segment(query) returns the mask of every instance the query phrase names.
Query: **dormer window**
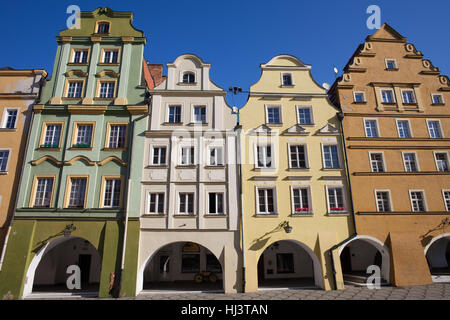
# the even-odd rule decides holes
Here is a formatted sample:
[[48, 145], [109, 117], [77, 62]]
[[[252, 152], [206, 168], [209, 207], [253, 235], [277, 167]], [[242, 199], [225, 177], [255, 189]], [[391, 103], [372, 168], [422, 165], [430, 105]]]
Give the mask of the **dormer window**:
[[288, 73], [283, 73], [282, 76], [282, 86], [292, 86], [293, 84], [292, 78], [292, 74]]
[[195, 83], [195, 74], [192, 72], [187, 72], [183, 74], [183, 78], [182, 81], [184, 83]]
[[110, 23], [108, 22], [99, 22], [97, 25], [97, 34], [108, 34], [109, 32], [110, 27]]

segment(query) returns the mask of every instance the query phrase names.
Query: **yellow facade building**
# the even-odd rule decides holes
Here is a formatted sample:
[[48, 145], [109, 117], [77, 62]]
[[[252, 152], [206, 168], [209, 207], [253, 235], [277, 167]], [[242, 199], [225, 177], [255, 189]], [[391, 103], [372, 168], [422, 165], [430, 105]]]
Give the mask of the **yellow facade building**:
[[[280, 55], [260, 66], [262, 73], [260, 80], [251, 87], [247, 104], [240, 111], [239, 119], [241, 164], [242, 232], [243, 261], [245, 270], [245, 292], [272, 287], [318, 287], [326, 290], [343, 287], [343, 283], [339, 259], [331, 259], [331, 249], [337, 244], [347, 239], [354, 232], [351, 211], [351, 204], [347, 182], [345, 161], [340, 133], [340, 122], [337, 109], [330, 103], [325, 90], [314, 81], [311, 74], [311, 66], [303, 64], [296, 56]], [[335, 269], [339, 271], [333, 276]]]

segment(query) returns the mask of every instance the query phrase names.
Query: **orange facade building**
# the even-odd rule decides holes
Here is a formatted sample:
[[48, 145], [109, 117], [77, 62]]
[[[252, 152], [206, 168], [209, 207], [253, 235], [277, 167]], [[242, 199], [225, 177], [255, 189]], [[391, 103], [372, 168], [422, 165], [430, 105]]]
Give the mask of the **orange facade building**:
[[405, 38], [385, 23], [381, 28], [360, 45], [344, 69], [344, 75], [337, 79], [329, 91], [330, 98], [342, 110], [344, 134], [357, 235], [354, 239], [360, 242], [352, 241], [340, 249], [341, 266], [344, 272], [344, 280], [355, 281], [369, 264], [381, 265], [383, 279], [395, 286], [419, 285], [448, 280], [450, 273], [450, 175], [449, 167], [450, 133], [450, 81]]
[[0, 268], [3, 257], [3, 253], [4, 241], [8, 231], [10, 223], [15, 207], [16, 195], [18, 191], [18, 186], [23, 160], [23, 155], [27, 141], [28, 131], [30, 124], [33, 104], [35, 103], [39, 96], [41, 85], [48, 74], [43, 70], [17, 70], [8, 67], [0, 69], [0, 162]]

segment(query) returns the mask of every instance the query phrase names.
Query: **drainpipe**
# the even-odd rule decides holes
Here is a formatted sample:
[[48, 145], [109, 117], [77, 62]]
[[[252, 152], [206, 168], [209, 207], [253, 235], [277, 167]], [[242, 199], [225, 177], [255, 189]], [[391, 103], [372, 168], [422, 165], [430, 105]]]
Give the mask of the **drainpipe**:
[[[1, 272], [8, 241], [13, 222], [13, 218], [15, 214], [17, 208], [18, 200], [18, 194], [21, 189], [23, 173], [24, 168], [25, 164], [25, 159], [27, 152], [29, 144], [30, 137], [30, 133], [32, 128], [34, 117], [34, 112], [32, 107], [31, 109], [31, 117], [26, 139], [26, 142], [21, 165], [21, 169], [19, 177], [19, 182], [13, 211], [8, 226], [4, 244], [3, 243], [2, 253], [0, 257], [0, 270]], [[44, 84], [46, 78], [42, 77], [40, 80], [40, 87], [39, 92], [34, 104], [40, 100], [42, 91], [42, 87]]]
[[[236, 152], [238, 160], [239, 189], [240, 205], [241, 227], [241, 237], [242, 259], [242, 280], [243, 292], [245, 292], [246, 284], [246, 277], [245, 273], [246, 269], [245, 258], [245, 250], [244, 231], [244, 227], [243, 204], [242, 181], [242, 170], [241, 147], [241, 132], [242, 128], [239, 124], [239, 119], [235, 128], [238, 133], [237, 138], [237, 142], [236, 146], [237, 152]], [[239, 109], [238, 111], [238, 118], [239, 116]]]
[[352, 208], [351, 213], [355, 233], [349, 237], [331, 248], [330, 253], [331, 263], [333, 275], [334, 285], [335, 290], [337, 290], [336, 271], [334, 263], [333, 252], [339, 247], [343, 244], [350, 241], [357, 236], [357, 232], [355, 219], [354, 208], [354, 204], [350, 180], [350, 175], [348, 163], [347, 151], [345, 139], [344, 128], [343, 123], [344, 113], [340, 111], [337, 115], [340, 121], [341, 131], [341, 137], [343, 144], [344, 154], [346, 166], [347, 180], [347, 184], [348, 186], [351, 205]]
[[128, 136], [131, 137], [129, 147], [128, 173], [127, 196], [126, 208], [124, 221], [125, 223], [124, 230], [122, 247], [121, 266], [119, 277], [119, 282], [117, 288], [113, 294], [113, 298], [119, 298], [121, 290], [122, 282], [122, 277], [124, 269], [125, 262], [126, 244], [128, 224], [129, 217], [130, 189], [131, 183], [132, 161], [132, 150], [134, 138], [134, 127], [136, 122], [147, 117], [148, 113], [144, 115], [131, 121], [130, 131]]

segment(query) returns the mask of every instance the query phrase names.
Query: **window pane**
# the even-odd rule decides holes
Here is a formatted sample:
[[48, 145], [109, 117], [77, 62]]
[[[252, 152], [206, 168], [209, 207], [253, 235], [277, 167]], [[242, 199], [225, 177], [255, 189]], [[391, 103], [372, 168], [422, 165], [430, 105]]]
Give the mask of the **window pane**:
[[305, 147], [303, 146], [290, 146], [291, 162], [291, 167], [294, 168], [306, 168], [306, 158]]
[[44, 139], [44, 146], [47, 147], [51, 147], [55, 148], [59, 147], [60, 138], [61, 130], [61, 125], [57, 124], [48, 124], [50, 125], [46, 125], [46, 131]]
[[34, 207], [50, 207], [51, 196], [52, 192], [53, 184], [53, 178], [38, 178], [37, 181], [36, 192], [35, 196]]
[[277, 107], [269, 107], [267, 108], [268, 118], [268, 123], [280, 123], [280, 109]]
[[16, 124], [17, 115], [18, 111], [16, 110], [7, 110], [7, 117], [5, 127], [9, 129], [14, 129]]
[[87, 179], [85, 178], [71, 178], [71, 188], [69, 202], [69, 207], [72, 208], [83, 208], [84, 206], [85, 195]]
[[111, 125], [110, 127], [109, 148], [124, 148], [125, 146], [126, 129], [126, 125]]
[[299, 108], [298, 110], [299, 116], [299, 120], [300, 124], [311, 124], [312, 122], [310, 109], [308, 108]]

